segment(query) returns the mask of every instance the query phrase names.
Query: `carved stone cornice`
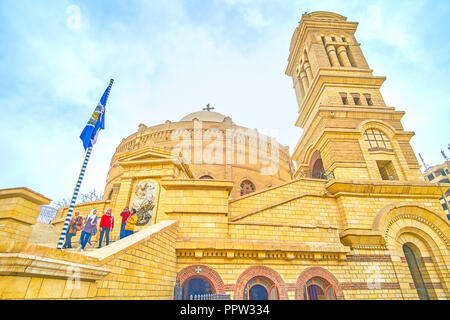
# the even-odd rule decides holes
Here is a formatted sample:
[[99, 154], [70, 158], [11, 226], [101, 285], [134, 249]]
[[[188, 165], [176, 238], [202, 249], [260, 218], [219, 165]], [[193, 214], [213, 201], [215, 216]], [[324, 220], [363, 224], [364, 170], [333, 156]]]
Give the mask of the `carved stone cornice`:
[[366, 197], [375, 195], [379, 195], [385, 197], [407, 197], [409, 198], [418, 196], [422, 198], [440, 198], [441, 194], [439, 188], [435, 185], [423, 182], [399, 181], [378, 181], [356, 180], [347, 181], [339, 180], [333, 180], [327, 183], [326, 188], [330, 194], [337, 197], [345, 195], [354, 196], [362, 196]]
[[345, 260], [347, 255], [351, 250], [339, 243], [311, 243], [301, 242], [253, 240], [231, 239], [207, 239], [185, 238], [179, 238], [176, 245], [176, 250], [178, 258], [216, 258], [239, 259], [260, 259], [295, 260]]

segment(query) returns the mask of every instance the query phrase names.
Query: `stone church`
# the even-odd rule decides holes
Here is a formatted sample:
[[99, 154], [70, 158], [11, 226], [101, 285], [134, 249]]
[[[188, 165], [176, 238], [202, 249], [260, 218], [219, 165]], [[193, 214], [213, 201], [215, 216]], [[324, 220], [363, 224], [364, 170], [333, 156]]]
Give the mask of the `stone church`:
[[[338, 14], [326, 12], [315, 12], [303, 15], [290, 44], [286, 75], [291, 77], [298, 104], [298, 117], [294, 123], [304, 131], [292, 152], [272, 138], [234, 123], [232, 118], [207, 108], [190, 114], [179, 120], [150, 127], [141, 124], [136, 132], [122, 141], [112, 158], [102, 201], [80, 204], [75, 207], [84, 217], [93, 208], [102, 213], [111, 207], [119, 225], [121, 210], [127, 206], [138, 211], [139, 225], [133, 235], [119, 240], [119, 226], [114, 229], [111, 243], [106, 247], [85, 251], [56, 249], [57, 239], [48, 244], [34, 232], [43, 228], [35, 222], [41, 207], [51, 200], [27, 188], [0, 189], [0, 299], [192, 299], [199, 295], [212, 294], [216, 297], [241, 300], [430, 299], [450, 299], [449, 223], [440, 204], [440, 191], [437, 185], [425, 182], [410, 142], [415, 133], [404, 130], [401, 121], [405, 113], [386, 104], [379, 90], [386, 77], [374, 76], [355, 37], [357, 24]], [[62, 208], [47, 229], [49, 237], [52, 233], [59, 237], [68, 209]]]

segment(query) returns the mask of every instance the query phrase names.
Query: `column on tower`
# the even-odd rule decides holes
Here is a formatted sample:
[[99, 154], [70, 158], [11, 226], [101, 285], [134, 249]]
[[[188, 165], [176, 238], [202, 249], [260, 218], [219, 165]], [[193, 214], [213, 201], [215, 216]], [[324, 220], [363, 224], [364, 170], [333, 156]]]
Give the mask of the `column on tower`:
[[304, 69], [303, 68], [300, 72], [300, 76], [304, 89], [305, 93], [307, 92], [309, 87], [309, 83], [307, 75]]
[[299, 66], [297, 69], [297, 76], [292, 78], [294, 79], [294, 85], [295, 91], [299, 105], [300, 105], [302, 100], [305, 95], [305, 90], [303, 87], [302, 81], [300, 75]]
[[347, 50], [345, 46], [343, 45], [338, 47], [337, 52], [338, 56], [342, 66], [347, 67], [352, 67], [352, 65], [347, 54]]
[[302, 60], [304, 61], [302, 67], [301, 65], [301, 69], [304, 69], [306, 73], [309, 85], [311, 85], [314, 79], [314, 78], [310, 62], [309, 61], [309, 57], [307, 52], [304, 48]]
[[309, 60], [306, 60], [303, 65], [304, 69], [306, 72], [307, 78], [310, 85], [313, 81], [313, 74], [311, 68], [311, 64], [310, 66]]
[[334, 46], [335, 45], [328, 45], [326, 46], [326, 50], [328, 55], [331, 62], [332, 67], [339, 67], [340, 65], [339, 60], [337, 56], [336, 50]]

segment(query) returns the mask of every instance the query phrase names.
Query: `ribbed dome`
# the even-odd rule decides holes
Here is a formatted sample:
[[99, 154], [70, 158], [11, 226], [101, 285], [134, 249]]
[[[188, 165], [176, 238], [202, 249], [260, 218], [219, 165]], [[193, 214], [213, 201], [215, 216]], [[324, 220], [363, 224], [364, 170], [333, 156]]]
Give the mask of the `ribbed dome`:
[[182, 118], [180, 121], [191, 121], [196, 118], [197, 119], [201, 121], [222, 122], [223, 122], [226, 117], [226, 116], [220, 113], [211, 111], [199, 111], [190, 114]]

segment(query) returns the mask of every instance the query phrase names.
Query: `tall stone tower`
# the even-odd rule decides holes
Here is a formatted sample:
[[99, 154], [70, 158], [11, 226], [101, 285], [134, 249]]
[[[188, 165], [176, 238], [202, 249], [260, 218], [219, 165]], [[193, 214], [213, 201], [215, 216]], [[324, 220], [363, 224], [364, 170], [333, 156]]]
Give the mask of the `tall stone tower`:
[[358, 24], [353, 22], [348, 22], [346, 18], [338, 14], [326, 12], [314, 12], [309, 14], [304, 14], [292, 38], [286, 74], [292, 78], [299, 107], [299, 116], [295, 124], [303, 129], [303, 134], [294, 151], [292, 158], [297, 164], [296, 177], [326, 178], [333, 174], [336, 179], [346, 180], [355, 179], [413, 181], [423, 181], [419, 164], [409, 142], [415, 133], [404, 131], [401, 122], [404, 113], [386, 105], [380, 92], [380, 88], [386, 78], [374, 75], [367, 62], [354, 35]]

